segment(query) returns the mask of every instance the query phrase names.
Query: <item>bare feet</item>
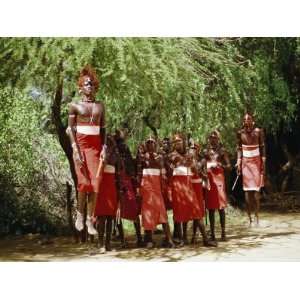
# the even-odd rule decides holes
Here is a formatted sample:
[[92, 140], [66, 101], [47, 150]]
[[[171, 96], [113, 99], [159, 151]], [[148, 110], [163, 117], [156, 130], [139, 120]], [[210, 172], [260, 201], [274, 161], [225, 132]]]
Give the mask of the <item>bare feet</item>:
[[226, 242], [227, 241], [226, 234], [225, 232], [222, 232], [221, 237], [221, 241]]
[[105, 254], [106, 252], [106, 251], [105, 247], [101, 247], [99, 253], [101, 254]]
[[183, 241], [184, 245], [188, 245], [189, 243], [187, 238], [184, 238]]
[[154, 247], [154, 243], [152, 242], [147, 242], [146, 247], [148, 249], [153, 249]]
[[191, 240], [191, 244], [194, 245], [196, 244], [196, 238], [194, 235]]
[[215, 241], [205, 240], [207, 241], [203, 241], [203, 245], [206, 247], [217, 247], [217, 242]]
[[172, 240], [166, 241], [168, 240], [164, 240], [163, 244], [162, 245], [163, 248], [175, 248], [175, 245]]
[[143, 240], [139, 240], [136, 242], [136, 246], [139, 248], [145, 247], [145, 242]]
[[110, 244], [106, 244], [105, 246], [105, 250], [108, 251], [112, 251], [111, 245]]

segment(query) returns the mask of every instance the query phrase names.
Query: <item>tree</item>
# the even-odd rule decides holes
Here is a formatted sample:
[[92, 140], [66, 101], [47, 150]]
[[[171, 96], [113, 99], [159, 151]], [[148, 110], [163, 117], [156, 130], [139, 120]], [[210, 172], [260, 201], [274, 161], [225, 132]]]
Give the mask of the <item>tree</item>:
[[76, 82], [81, 68], [88, 63], [95, 68], [100, 77], [100, 89], [96, 98], [104, 101], [106, 106], [108, 129], [111, 131], [122, 126], [127, 126], [130, 131], [130, 145], [133, 150], [151, 132], [160, 137], [168, 136], [176, 130], [188, 132], [197, 140], [204, 144], [207, 134], [216, 127], [221, 131], [223, 141], [233, 154], [235, 149], [235, 131], [240, 125], [242, 116], [247, 109], [253, 112], [259, 125], [267, 129], [269, 141], [285, 137], [289, 131], [296, 132], [296, 120], [299, 115], [298, 103], [299, 87], [299, 40], [294, 38], [65, 38], [0, 38], [0, 89], [5, 91], [8, 86], [24, 96], [39, 100], [40, 106], [35, 108], [40, 114], [43, 132], [54, 133], [66, 156], [74, 182], [76, 181], [71, 149], [66, 133], [68, 102], [78, 99]]

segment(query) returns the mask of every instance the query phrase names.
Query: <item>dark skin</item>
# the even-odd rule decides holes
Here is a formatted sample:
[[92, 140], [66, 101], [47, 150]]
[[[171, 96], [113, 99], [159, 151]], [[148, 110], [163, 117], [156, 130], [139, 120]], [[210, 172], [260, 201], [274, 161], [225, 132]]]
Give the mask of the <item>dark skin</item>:
[[[84, 76], [84, 81], [83, 86], [79, 88], [82, 94], [83, 94], [82, 101], [78, 103], [71, 103], [69, 107], [68, 129], [67, 130], [73, 150], [74, 163], [85, 170], [85, 164], [84, 159], [81, 154], [79, 146], [76, 139], [76, 126], [78, 122], [89, 122], [91, 121], [95, 124], [99, 124], [100, 128], [100, 133], [101, 139], [105, 144], [105, 131], [104, 127], [105, 121], [105, 112], [103, 102], [95, 102], [95, 95], [96, 93], [95, 86], [89, 76]], [[96, 198], [97, 196], [95, 192], [90, 193], [78, 192], [78, 211], [83, 214], [84, 210], [85, 201], [87, 201], [88, 216], [92, 216], [95, 208]], [[105, 154], [102, 150], [101, 156], [103, 159]]]
[[[204, 153], [207, 161], [215, 163], [215, 164], [212, 168], [220, 167], [228, 171], [231, 169], [231, 166], [228, 154], [225, 149], [221, 146], [218, 135], [216, 133], [212, 133], [209, 138], [208, 144], [208, 148], [206, 149]], [[211, 240], [215, 241], [215, 210], [211, 209], [210, 208], [209, 213], [210, 226], [211, 236]], [[222, 233], [221, 234], [221, 240], [226, 242], [225, 221], [225, 209], [219, 209], [219, 213]]]
[[[136, 174], [135, 163], [130, 152], [129, 148], [126, 143], [127, 133], [127, 129], [121, 129], [117, 131], [115, 137], [121, 159], [121, 168], [125, 170], [127, 175], [131, 177], [131, 181], [134, 189], [136, 184]], [[134, 222], [135, 232], [136, 232], [137, 244], [138, 248], [143, 246], [143, 241], [141, 232], [141, 228], [140, 219], [138, 215]], [[117, 225], [123, 249], [127, 247], [127, 242], [126, 244], [122, 220], [117, 224]], [[122, 187], [120, 187], [120, 197], [123, 197]]]
[[[171, 168], [173, 169], [179, 166], [183, 165], [191, 168], [191, 171], [195, 174], [199, 174], [199, 177], [203, 175], [200, 167], [197, 161], [196, 157], [196, 153], [194, 150], [186, 151], [184, 140], [177, 136], [174, 140], [174, 151], [170, 155]], [[211, 246], [215, 247], [217, 243], [208, 241], [203, 220], [204, 219], [197, 219], [193, 221], [193, 227], [197, 230], [198, 227], [203, 237], [203, 242], [204, 246]], [[180, 241], [180, 245], [187, 244], [187, 222], [182, 224], [180, 223], [176, 223]], [[195, 235], [193, 241], [195, 241]], [[195, 233], [196, 235], [196, 230]]]
[[[185, 161], [184, 157], [186, 153], [186, 149], [184, 141], [181, 137], [177, 136], [173, 141], [173, 151], [169, 154], [168, 158], [170, 170], [169, 173], [170, 178], [172, 175], [172, 170], [181, 164], [181, 162]], [[173, 237], [176, 242], [178, 238], [178, 241], [180, 245], [188, 244], [187, 237], [187, 223], [179, 223], [174, 221], [174, 230]]]
[[[240, 176], [242, 168], [242, 145], [259, 145], [259, 147], [261, 158], [261, 172], [264, 178], [265, 176], [265, 170], [266, 152], [264, 140], [265, 140], [264, 133], [262, 129], [255, 127], [255, 123], [253, 118], [250, 114], [246, 114], [243, 119], [243, 128], [238, 131], [237, 138], [238, 142], [237, 151], [237, 171]], [[257, 226], [259, 223], [259, 215], [260, 203], [261, 195], [259, 191], [245, 191], [245, 197], [247, 213], [249, 218], [249, 224], [251, 227], [253, 222], [251, 214], [252, 210], [254, 211], [255, 219]]]
[[[113, 216], [99, 216], [98, 219], [98, 228], [99, 246], [102, 253], [106, 251], [111, 251], [111, 240], [112, 226]], [[115, 166], [116, 174], [115, 172], [116, 188], [117, 192], [120, 191], [119, 171], [120, 169], [120, 160], [118, 151], [117, 146], [112, 136], [109, 135], [107, 139], [107, 151], [105, 164]], [[104, 233], [105, 235], [105, 248], [104, 245]]]
[[169, 154], [171, 150], [171, 144], [169, 138], [164, 138], [162, 144], [161, 152], [162, 154], [164, 166], [164, 173], [167, 175], [163, 177], [162, 184], [162, 190], [164, 199], [166, 203], [170, 202], [170, 197], [168, 194], [169, 178], [170, 180], [172, 171], [170, 167], [169, 156]]
[[[189, 153], [193, 159], [195, 164], [195, 167], [194, 172], [203, 180], [207, 180], [206, 161], [205, 159], [200, 159], [199, 156], [199, 149], [195, 147], [192, 145], [189, 150]], [[203, 239], [203, 243], [205, 246], [212, 247], [216, 247], [217, 245], [218, 244], [213, 241], [209, 241], [206, 232], [203, 218], [199, 219], [193, 220], [193, 235], [191, 241], [193, 245], [196, 241], [196, 237], [197, 231], [199, 229]]]
[[[158, 154], [156, 151], [156, 142], [153, 140], [148, 140], [146, 143], [145, 152], [141, 155], [140, 155], [138, 163], [138, 183], [140, 187], [140, 185], [142, 177], [142, 174], [143, 168], [152, 168], [162, 170], [164, 167], [164, 163], [162, 155]], [[170, 228], [168, 222], [162, 224], [162, 225], [165, 235], [166, 240], [169, 247], [173, 247], [174, 245], [171, 237]], [[152, 235], [152, 231], [148, 230], [145, 231], [147, 245], [151, 245], [153, 244]], [[167, 179], [165, 174], [161, 174], [162, 180], [163, 181]], [[140, 188], [137, 188], [137, 194], [140, 198], [141, 197], [140, 192]]]

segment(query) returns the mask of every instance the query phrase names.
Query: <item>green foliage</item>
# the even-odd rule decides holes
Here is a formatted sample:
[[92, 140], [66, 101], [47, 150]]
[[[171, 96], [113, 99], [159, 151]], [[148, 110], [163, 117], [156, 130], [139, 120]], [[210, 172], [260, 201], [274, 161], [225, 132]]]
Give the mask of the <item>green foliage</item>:
[[1, 110], [0, 113], [0, 185], [1, 189], [0, 216], [0, 234], [4, 232], [11, 231], [17, 232], [25, 228], [29, 230], [45, 230], [45, 226], [55, 227], [55, 223], [62, 224], [61, 216], [64, 212], [65, 201], [64, 200], [64, 183], [69, 177], [67, 172], [67, 167], [62, 151], [57, 142], [55, 136], [44, 132], [41, 126], [42, 104], [28, 96], [15, 89], [5, 88], [0, 91]]
[[[213, 128], [218, 128], [228, 149], [234, 154], [236, 130], [240, 127], [242, 115], [248, 110], [254, 112], [258, 124], [274, 135], [279, 131], [290, 130], [292, 122], [297, 118], [300, 43], [298, 38], [1, 38], [0, 43], [0, 97], [2, 108], [0, 114], [0, 170], [2, 190], [5, 182], [10, 182], [13, 187], [28, 186], [30, 191], [34, 184], [35, 196], [42, 203], [41, 210], [47, 211], [46, 206], [63, 207], [63, 186], [65, 179], [69, 176], [67, 163], [55, 136], [51, 119], [51, 104], [59, 79], [63, 80], [64, 88], [61, 116], [65, 125], [67, 124], [67, 108], [70, 101], [79, 100], [76, 84], [80, 69], [86, 64], [92, 64], [100, 78], [100, 87], [97, 98], [105, 102], [107, 113], [107, 124], [110, 131], [125, 125], [130, 128], [130, 145], [133, 150], [155, 127], [160, 137], [169, 136], [176, 130], [188, 132], [198, 141], [205, 143], [207, 135]], [[8, 193], [14, 198], [23, 199], [27, 193], [13, 195], [19, 191], [14, 189]], [[43, 184], [41, 189], [36, 183]]]
[[53, 96], [58, 79], [63, 75], [65, 102], [62, 109], [64, 122], [67, 123], [67, 102], [73, 99], [77, 92], [76, 82], [80, 68], [87, 63], [92, 64], [100, 75], [101, 83], [98, 98], [106, 102], [108, 126], [112, 130], [126, 123], [131, 129], [132, 138], [131, 143], [134, 148], [151, 130], [146, 126], [145, 119], [158, 130], [160, 136], [166, 136], [177, 130], [189, 131], [197, 139], [204, 142], [211, 128], [219, 128], [224, 137], [224, 142], [233, 149], [234, 139], [234, 132], [240, 125], [241, 118], [247, 109], [254, 112], [260, 125], [275, 132], [282, 122], [287, 125], [293, 119], [298, 100], [290, 94], [289, 87], [284, 77], [283, 68], [288, 62], [287, 57], [296, 51], [295, 39], [254, 39], [160, 38], [16, 38], [2, 40], [3, 57], [9, 57], [10, 70], [20, 70], [20, 75], [17, 81], [6, 66], [6, 82], [16, 83], [20, 87], [35, 87], [50, 97]]

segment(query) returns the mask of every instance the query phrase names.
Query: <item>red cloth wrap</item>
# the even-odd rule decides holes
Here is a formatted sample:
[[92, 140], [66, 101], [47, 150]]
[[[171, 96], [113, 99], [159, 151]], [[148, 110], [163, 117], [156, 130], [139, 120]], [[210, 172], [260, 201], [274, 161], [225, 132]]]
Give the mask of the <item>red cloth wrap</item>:
[[199, 219], [203, 216], [197, 196], [193, 187], [192, 180], [192, 175], [173, 175], [172, 180], [172, 199], [173, 215], [175, 222], [187, 222], [195, 219]]
[[162, 183], [162, 193], [164, 201], [165, 206], [167, 210], [171, 210], [172, 208], [172, 199], [171, 201], [172, 193], [172, 188], [170, 184], [166, 181]]
[[[262, 164], [261, 157], [258, 152], [258, 154], [258, 155], [251, 157], [244, 157], [244, 153], [242, 159], [242, 170], [243, 186], [243, 190], [246, 191], [260, 191], [260, 188], [264, 186], [264, 180], [263, 175], [261, 171]], [[256, 150], [258, 149], [259, 151], [259, 146], [245, 145], [243, 145], [243, 150], [250, 151], [255, 151], [260, 152]]]
[[[205, 215], [205, 208], [204, 195], [203, 191], [202, 180], [201, 182], [192, 182], [193, 187], [196, 195], [199, 202], [201, 214], [201, 218], [203, 218]], [[197, 181], [201, 178], [199, 176], [193, 175], [192, 180], [192, 181], [197, 180]]]
[[219, 167], [215, 167], [217, 168], [208, 168], [208, 175], [210, 186], [210, 190], [208, 190], [207, 200], [206, 207], [208, 209], [222, 209], [226, 207], [227, 205], [227, 198], [226, 193], [225, 178], [223, 168]]
[[158, 224], [167, 223], [167, 214], [161, 190], [161, 180], [160, 175], [143, 175], [141, 185], [142, 207], [141, 206], [142, 221], [142, 225], [145, 230], [154, 230]]
[[[80, 169], [76, 162], [75, 165], [75, 169], [77, 177], [77, 190], [80, 192], [99, 192], [99, 183], [96, 177], [99, 161], [100, 153], [102, 149], [102, 144], [101, 140], [100, 135], [87, 135], [76, 132], [76, 139], [82, 156], [84, 160], [84, 164]], [[86, 171], [87, 176], [88, 177], [84, 176]]]
[[97, 216], [116, 216], [118, 205], [117, 193], [116, 189], [115, 174], [113, 173], [106, 173], [104, 169], [104, 171], [102, 179], [100, 186], [99, 193], [97, 197], [97, 200], [94, 215]]
[[135, 221], [138, 216], [140, 212], [140, 207], [137, 202], [136, 196], [132, 183], [131, 179], [123, 170], [120, 175], [122, 188], [123, 192], [123, 197], [121, 197], [120, 202], [120, 217], [128, 220]]

